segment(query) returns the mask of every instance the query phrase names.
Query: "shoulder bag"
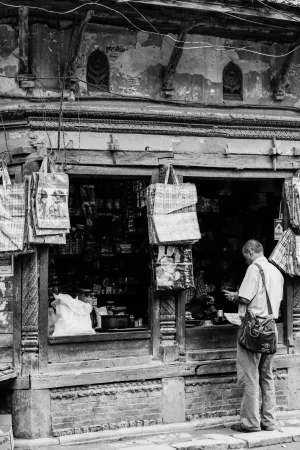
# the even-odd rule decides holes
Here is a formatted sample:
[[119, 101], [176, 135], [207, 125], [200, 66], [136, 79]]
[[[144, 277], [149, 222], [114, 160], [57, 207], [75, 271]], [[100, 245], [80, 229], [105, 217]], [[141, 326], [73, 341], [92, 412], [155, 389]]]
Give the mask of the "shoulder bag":
[[254, 352], [268, 354], [272, 354], [276, 353], [277, 347], [277, 333], [275, 320], [274, 320], [272, 308], [268, 292], [266, 288], [264, 272], [260, 265], [256, 264], [259, 270], [266, 292], [268, 311], [269, 316], [265, 320], [260, 319], [249, 310], [249, 306], [252, 301], [248, 304], [245, 315], [238, 333], [238, 343], [248, 350]]

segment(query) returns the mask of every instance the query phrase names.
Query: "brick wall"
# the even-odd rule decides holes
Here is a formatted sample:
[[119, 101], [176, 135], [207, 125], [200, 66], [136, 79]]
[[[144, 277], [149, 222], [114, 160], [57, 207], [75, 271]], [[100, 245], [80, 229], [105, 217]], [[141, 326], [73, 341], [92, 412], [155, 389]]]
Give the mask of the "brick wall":
[[186, 393], [186, 419], [189, 420], [212, 417], [218, 417], [228, 415], [234, 415], [239, 413], [241, 394], [241, 390], [236, 387], [236, 377], [212, 377], [206, 378], [189, 377], [185, 379]]
[[51, 414], [53, 435], [58, 436], [88, 432], [93, 431], [112, 430], [127, 427], [145, 426], [158, 424], [162, 424], [162, 385], [161, 380], [152, 380], [154, 381], [110, 384], [51, 390]]
[[[230, 415], [239, 415], [242, 390], [237, 387], [236, 382], [236, 377], [229, 377], [212, 377], [203, 379], [194, 377], [189, 377], [185, 379], [186, 400], [186, 419], [189, 420], [212, 417], [218, 417]], [[276, 394], [277, 410], [288, 410], [288, 369], [279, 369], [274, 371]]]
[[288, 369], [278, 369], [274, 371], [274, 375], [276, 392], [276, 397], [277, 409], [280, 410], [287, 410], [288, 408], [288, 397], [289, 393], [288, 382]]

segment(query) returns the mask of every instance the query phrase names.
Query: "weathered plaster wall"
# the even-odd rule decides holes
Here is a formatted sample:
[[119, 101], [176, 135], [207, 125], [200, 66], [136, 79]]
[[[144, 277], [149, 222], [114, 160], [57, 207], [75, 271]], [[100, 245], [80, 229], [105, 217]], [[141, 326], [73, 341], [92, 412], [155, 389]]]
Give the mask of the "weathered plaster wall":
[[[231, 61], [239, 65], [243, 74], [244, 94], [243, 104], [267, 104], [274, 103], [272, 92], [272, 79], [284, 59], [277, 57], [286, 52], [288, 46], [263, 44], [247, 41], [231, 41], [221, 38], [197, 35], [188, 35], [189, 49], [184, 52], [178, 66], [174, 82], [175, 88], [174, 99], [212, 103], [223, 103], [222, 73], [225, 66]], [[107, 55], [110, 66], [110, 90], [116, 93], [135, 96], [140, 95], [145, 97], [161, 98], [161, 89], [164, 72], [169, 60], [176, 37], [174, 35], [166, 38], [156, 35], [112, 27], [90, 24], [87, 29], [82, 47], [81, 60], [76, 74], [81, 81], [81, 88], [84, 93], [87, 89], [86, 80], [86, 67], [89, 54], [98, 48]], [[43, 86], [49, 89], [59, 88], [55, 78], [58, 74], [58, 62], [60, 58], [61, 74], [68, 52], [71, 31], [58, 33], [44, 25], [36, 25], [32, 28], [33, 38], [33, 71], [40, 77], [53, 77], [53, 80], [43, 80]], [[300, 84], [296, 74], [300, 61], [300, 50], [296, 55], [291, 74], [288, 95], [283, 103], [293, 105], [300, 101]], [[223, 50], [224, 46], [232, 46], [230, 50]], [[275, 56], [271, 58], [263, 54]]]
[[[231, 60], [240, 67], [243, 74], [244, 95], [243, 104], [275, 104], [272, 93], [272, 80], [284, 59], [277, 56], [286, 53], [288, 47], [274, 44], [270, 45], [247, 41], [234, 41], [221, 38], [197, 35], [188, 35], [186, 48], [178, 65], [174, 83], [175, 88], [174, 99], [217, 104], [223, 103], [222, 74], [224, 68]], [[81, 56], [76, 74], [81, 80], [81, 91], [87, 93], [86, 76], [86, 67], [89, 54], [94, 50], [99, 49], [107, 55], [110, 67], [110, 91], [120, 94], [156, 98], [161, 98], [161, 90], [164, 72], [167, 66], [176, 39], [176, 35], [165, 37], [121, 28], [89, 24], [81, 49]], [[31, 27], [31, 56], [32, 70], [38, 76], [37, 87], [33, 91], [35, 96], [59, 94], [58, 74], [63, 75], [65, 63], [70, 57], [69, 47], [72, 30], [58, 31], [41, 24], [36, 24]], [[0, 53], [0, 74], [14, 76], [18, 71], [18, 47], [17, 34], [14, 29], [6, 25], [0, 25], [0, 34], [3, 44]], [[300, 106], [300, 84], [298, 74], [300, 63], [300, 50], [297, 50], [289, 79], [288, 94], [282, 104]], [[26, 91], [20, 89], [14, 79], [3, 79], [0, 89], [0, 93], [26, 95]], [[232, 48], [224, 51], [224, 46]], [[95, 95], [97, 90], [90, 93]], [[263, 54], [275, 56], [270, 57]]]
[[14, 77], [17, 75], [19, 68], [19, 57], [18, 40], [18, 36], [15, 30], [11, 26], [7, 25], [0, 25], [0, 40], [1, 44], [0, 51], [0, 77], [1, 75], [0, 92], [2, 94], [10, 94], [20, 92], [19, 86]]

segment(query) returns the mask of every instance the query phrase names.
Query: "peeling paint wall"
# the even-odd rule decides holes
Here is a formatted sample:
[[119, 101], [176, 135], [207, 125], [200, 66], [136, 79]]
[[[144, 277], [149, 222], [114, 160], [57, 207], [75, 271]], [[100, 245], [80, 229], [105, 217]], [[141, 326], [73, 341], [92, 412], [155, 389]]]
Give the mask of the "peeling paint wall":
[[[243, 74], [243, 104], [274, 104], [272, 80], [285, 58], [277, 58], [289, 48], [284, 45], [270, 45], [247, 41], [235, 41], [223, 38], [197, 35], [187, 35], [190, 48], [184, 52], [178, 66], [174, 81], [174, 99], [216, 104], [223, 103], [222, 73], [225, 66], [231, 61], [235, 62], [240, 68]], [[161, 91], [163, 78], [176, 39], [175, 35], [166, 37], [114, 27], [89, 24], [82, 45], [78, 68], [76, 74], [80, 81], [81, 94], [88, 93], [89, 89], [86, 83], [86, 69], [88, 57], [94, 50], [99, 49], [107, 55], [110, 68], [110, 91], [123, 95], [149, 97], [158, 99], [162, 97]], [[41, 24], [36, 24], [31, 27], [31, 52], [32, 70], [38, 76], [37, 87], [32, 91], [35, 96], [59, 94], [58, 75], [63, 75], [65, 63], [70, 57], [69, 47], [72, 30], [59, 32]], [[5, 37], [5, 54], [0, 52], [0, 70], [4, 74], [16, 75], [18, 68], [18, 50], [16, 33], [11, 27], [4, 25], [0, 27], [0, 36]], [[296, 54], [289, 81], [288, 93], [282, 104], [300, 106], [300, 83], [297, 75], [300, 64], [300, 49]], [[3, 82], [0, 91], [26, 95], [26, 91], [19, 89], [14, 79]], [[232, 48], [224, 51], [224, 46]], [[98, 94], [95, 90], [90, 95]], [[75, 44], [73, 38], [71, 44]]]
[[18, 84], [14, 78], [17, 74], [19, 69], [19, 60], [18, 37], [16, 31], [12, 27], [8, 25], [0, 25], [0, 40], [1, 44], [0, 53], [0, 77], [1, 75], [0, 92], [3, 94], [15, 94], [20, 91]]

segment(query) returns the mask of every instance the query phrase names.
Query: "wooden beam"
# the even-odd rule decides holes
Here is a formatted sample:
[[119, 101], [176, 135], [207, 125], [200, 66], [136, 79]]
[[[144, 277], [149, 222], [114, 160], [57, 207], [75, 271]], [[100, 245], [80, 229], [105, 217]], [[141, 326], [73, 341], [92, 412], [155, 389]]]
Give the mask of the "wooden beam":
[[295, 49], [300, 46], [300, 37], [289, 47], [288, 54], [284, 60], [281, 67], [279, 72], [276, 77], [275, 87], [274, 92], [274, 96], [277, 101], [282, 101], [286, 95], [289, 84], [289, 76], [291, 76], [291, 70], [292, 64], [294, 60], [296, 51]]
[[[206, 0], [189, 1], [175, 0], [171, 1], [165, 0], [151, 0], [151, 6], [173, 10], [173, 12], [175, 8], [183, 10], [192, 14], [193, 11], [201, 13], [217, 13], [224, 14], [228, 13], [237, 15], [244, 18], [262, 19], [262, 24], [268, 19], [274, 21], [280, 21], [288, 23], [292, 22], [290, 18], [283, 12], [283, 13], [279, 10], [275, 11], [267, 7], [265, 8], [262, 7], [256, 8], [244, 6], [240, 6], [217, 3], [208, 4]], [[149, 1], [147, 0], [132, 0], [129, 2], [137, 6], [142, 5], [149, 6]], [[300, 19], [300, 14], [293, 13], [294, 20]], [[117, 0], [117, 3], [123, 4], [127, 0]]]
[[27, 6], [23, 6], [18, 9], [19, 17], [19, 49], [20, 71], [21, 74], [29, 74], [28, 48], [28, 14], [29, 10]]
[[41, 245], [39, 249], [39, 315], [38, 319], [39, 323], [39, 368], [40, 372], [48, 363], [48, 277], [49, 255], [49, 248], [45, 245]]
[[177, 67], [181, 58], [187, 35], [188, 32], [194, 27], [195, 23], [194, 21], [187, 21], [182, 24], [181, 28], [176, 41], [174, 45], [168, 65], [165, 73], [163, 82], [162, 87], [163, 94], [167, 97], [172, 97], [174, 89], [173, 83], [176, 72]]
[[[242, 170], [252, 169], [261, 170], [274, 170], [272, 161], [269, 155], [260, 155], [234, 154], [229, 156], [225, 156], [219, 151], [209, 153], [199, 152], [194, 151], [188, 152], [183, 151], [174, 153], [173, 164], [181, 167], [196, 168]], [[111, 156], [111, 151], [91, 151], [87, 150], [79, 152], [77, 149], [64, 152], [57, 152], [57, 163], [67, 163], [67, 165], [75, 165], [79, 167], [82, 165], [87, 165], [91, 167], [96, 166], [116, 166]], [[153, 167], [165, 163], [168, 157], [159, 160], [159, 155], [154, 152], [120, 151], [118, 153], [117, 165], [121, 168], [118, 170], [123, 170], [122, 166], [142, 167]], [[276, 170], [288, 170], [293, 171], [300, 167], [300, 158], [286, 155], [277, 156], [277, 161]]]

